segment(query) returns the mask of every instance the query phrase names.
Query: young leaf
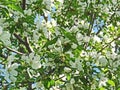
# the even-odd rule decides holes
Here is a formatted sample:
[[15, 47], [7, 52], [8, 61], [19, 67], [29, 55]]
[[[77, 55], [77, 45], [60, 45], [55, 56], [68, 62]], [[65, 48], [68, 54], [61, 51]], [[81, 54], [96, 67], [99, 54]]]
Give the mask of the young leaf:
[[44, 49], [44, 47], [48, 47], [48, 46], [53, 44], [56, 43], [56, 42], [58, 38], [59, 37], [54, 38], [53, 40], [47, 41], [43, 47]]

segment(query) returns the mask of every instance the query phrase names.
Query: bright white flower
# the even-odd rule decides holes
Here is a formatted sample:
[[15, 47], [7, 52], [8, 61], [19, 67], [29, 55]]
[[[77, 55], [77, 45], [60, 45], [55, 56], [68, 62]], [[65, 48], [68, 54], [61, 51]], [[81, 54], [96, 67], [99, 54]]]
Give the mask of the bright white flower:
[[3, 26], [3, 24], [5, 21], [5, 19], [4, 18], [0, 18], [0, 26]]
[[52, 26], [49, 20], [46, 24], [47, 29], [48, 28], [52, 28]]
[[120, 22], [117, 22], [117, 26], [120, 26]]
[[73, 26], [70, 30], [70, 32], [77, 32], [79, 30], [77, 26]]
[[13, 82], [16, 82], [17, 78], [13, 76], [10, 76], [10, 80]]
[[85, 21], [83, 20], [81, 20], [81, 24], [84, 25], [85, 23]]
[[9, 23], [7, 22], [6, 21], [3, 25], [4, 29], [5, 28], [9, 27]]
[[90, 66], [90, 62], [86, 62], [86, 65], [89, 66]]
[[[37, 90], [39, 90], [39, 89], [44, 87], [42, 83], [40, 82], [36, 82], [32, 84], [32, 89]], [[35, 88], [36, 88], [37, 89], [35, 89]], [[43, 88], [43, 90], [44, 90], [44, 89]]]
[[60, 35], [60, 33], [58, 29], [59, 28], [55, 28], [55, 32], [56, 36]]
[[56, 43], [57, 46], [61, 46], [62, 44], [61, 40], [59, 38]]
[[30, 61], [31, 59], [32, 61], [34, 57], [34, 53], [33, 52], [29, 54]]
[[59, 1], [61, 3], [65, 2], [63, 1], [65, 0], [56, 0]]
[[25, 87], [20, 87], [20, 90], [27, 90], [27, 88]]
[[39, 35], [37, 30], [34, 30], [33, 33], [33, 38], [36, 43], [38, 41], [41, 34], [39, 32]]
[[89, 42], [90, 41], [90, 37], [88, 36], [84, 36], [83, 41], [85, 42]]
[[14, 60], [15, 59], [13, 55], [9, 55], [11, 56], [8, 56], [7, 60], [10, 65]]
[[30, 9], [26, 10], [24, 10], [24, 14], [29, 15], [29, 17], [32, 13], [32, 10]]
[[74, 54], [71, 52], [73, 51], [69, 51], [65, 52], [65, 54], [69, 54], [72, 59], [74, 57]]
[[4, 44], [4, 45], [8, 46], [11, 45], [10, 37], [10, 33], [6, 31], [5, 31], [0, 35], [0, 39]]
[[17, 15], [14, 19], [15, 22], [18, 22], [19, 17]]
[[70, 46], [74, 49], [78, 48], [77, 47], [77, 44], [74, 43]]
[[52, 19], [51, 18], [51, 22], [53, 27], [57, 26], [56, 20]]
[[99, 86], [99, 87], [106, 86], [106, 84], [108, 80], [107, 78], [103, 77], [100, 79]]
[[51, 0], [43, 0], [43, 4], [45, 5], [48, 10], [52, 8], [50, 7], [55, 5], [53, 5], [53, 1]]
[[8, 80], [9, 79], [13, 82], [15, 82], [17, 80], [16, 77], [18, 74], [18, 72], [14, 69], [18, 68], [19, 64], [15, 63], [11, 64], [10, 63], [7, 67], [6, 65], [6, 70], [5, 79]]
[[99, 43], [100, 41], [101, 43], [101, 39], [97, 36], [95, 34], [94, 39], [94, 41]]
[[67, 78], [64, 74], [60, 74], [62, 75], [59, 75], [59, 79], [60, 78], [65, 81], [67, 80]]
[[98, 51], [91, 51], [93, 52], [89, 52], [89, 56], [91, 56], [91, 57], [96, 59], [97, 58], [101, 55], [96, 52]]
[[76, 35], [76, 38], [78, 42], [81, 42], [82, 38], [83, 40], [83, 35], [82, 34], [78, 32]]
[[47, 38], [49, 38], [49, 33], [46, 27], [44, 27], [43, 30], [44, 36]]
[[71, 62], [69, 62], [72, 68], [76, 68], [77, 70], [82, 71], [83, 70], [82, 65], [82, 61], [81, 63], [79, 59], [76, 59], [75, 62], [69, 61]]
[[68, 38], [60, 38], [62, 39], [61, 42], [64, 43], [69, 43], [70, 41], [70, 39]]
[[32, 61], [31, 65], [33, 69], [37, 69], [41, 68], [41, 63], [37, 60], [38, 61], [33, 60]]
[[80, 55], [82, 57], [87, 56], [87, 51], [86, 53], [83, 49]]
[[53, 49], [54, 48], [54, 44], [48, 46], [49, 49]]
[[114, 60], [117, 58], [117, 54], [116, 53], [112, 53], [110, 57]]
[[3, 30], [3, 29], [0, 25], [0, 36], [2, 34]]
[[72, 70], [71, 69], [67, 67], [64, 67], [64, 71], [68, 73]]
[[70, 81], [71, 84], [74, 84], [75, 82], [74, 78], [73, 77]]
[[24, 61], [25, 59], [27, 63], [34, 69], [36, 69], [41, 68], [41, 64], [39, 60], [40, 60], [40, 57], [38, 55], [34, 55], [34, 53], [30, 53], [29, 56], [24, 56], [23, 54], [22, 58]]
[[102, 56], [100, 56], [98, 60], [99, 60], [99, 64], [102, 64], [100, 65], [105, 66], [108, 62], [106, 58]]
[[23, 24], [24, 27], [27, 27], [28, 24], [25, 22]]
[[73, 85], [69, 83], [67, 83], [66, 86], [66, 90], [74, 90]]
[[60, 47], [55, 47], [55, 50], [58, 52], [62, 52], [62, 48]]
[[109, 43], [111, 40], [109, 36], [108, 35], [104, 35], [103, 38], [106, 42], [107, 43]]

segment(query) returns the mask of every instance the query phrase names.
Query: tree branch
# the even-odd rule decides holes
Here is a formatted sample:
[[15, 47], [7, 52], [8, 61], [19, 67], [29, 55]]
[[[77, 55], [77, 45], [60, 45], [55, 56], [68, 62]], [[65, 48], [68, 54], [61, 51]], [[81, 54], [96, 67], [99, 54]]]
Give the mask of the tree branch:
[[18, 35], [15, 33], [14, 32], [14, 36], [18, 39], [20, 43], [24, 44], [25, 43], [20, 36], [21, 35]]
[[27, 37], [26, 36], [24, 41], [19, 34], [18, 36], [15, 32], [14, 35], [19, 41], [19, 42], [25, 46], [29, 53], [33, 52], [33, 50], [30, 46], [29, 41]]
[[22, 9], [25, 10], [26, 6], [26, 0], [22, 0]]
[[108, 43], [106, 44], [108, 45], [103, 46], [103, 48], [102, 49], [98, 51], [98, 53], [101, 52], [113, 42], [119, 38], [120, 38], [120, 33], [118, 36]]

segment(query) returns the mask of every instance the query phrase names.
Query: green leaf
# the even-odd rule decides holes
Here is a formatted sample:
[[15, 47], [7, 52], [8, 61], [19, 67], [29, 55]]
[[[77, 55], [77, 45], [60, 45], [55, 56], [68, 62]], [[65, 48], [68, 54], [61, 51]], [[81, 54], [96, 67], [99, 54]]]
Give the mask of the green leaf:
[[66, 51], [70, 50], [71, 46], [71, 44], [67, 43], [63, 45], [64, 47], [63, 48], [63, 52], [68, 52]]
[[108, 80], [108, 84], [112, 85], [110, 86], [115, 86], [115, 85], [114, 81], [110, 80]]
[[71, 75], [69, 73], [67, 76], [67, 80], [70, 80], [71, 79]]
[[8, 7], [13, 9], [14, 10], [22, 12], [22, 10], [18, 4], [18, 6], [13, 4], [9, 4]]
[[107, 90], [103, 87], [101, 87], [100, 90]]
[[54, 38], [53, 40], [47, 41], [43, 47], [44, 49], [44, 47], [48, 47], [48, 46], [53, 44], [56, 43], [56, 42], [58, 38], [59, 37]]
[[51, 88], [49, 87], [54, 86], [55, 82], [55, 81], [49, 78], [45, 79], [43, 83], [45, 84], [43, 85], [47, 88]]
[[120, 90], [120, 88], [117, 89]]

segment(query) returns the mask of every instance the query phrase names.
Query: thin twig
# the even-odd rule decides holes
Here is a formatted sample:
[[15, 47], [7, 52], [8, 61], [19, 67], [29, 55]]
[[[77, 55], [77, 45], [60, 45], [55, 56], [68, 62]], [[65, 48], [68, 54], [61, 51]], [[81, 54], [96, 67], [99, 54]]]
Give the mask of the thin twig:
[[25, 41], [24, 45], [25, 45], [29, 53], [33, 52], [33, 50], [29, 44], [29, 41], [27, 37], [25, 37]]
[[25, 53], [22, 53], [13, 49], [12, 49], [8, 47], [4, 47], [7, 49], [10, 51], [11, 51], [18, 54], [23, 55]]
[[14, 35], [19, 41], [19, 42], [25, 46], [29, 53], [33, 52], [33, 50], [30, 46], [29, 41], [27, 37], [26, 36], [24, 41], [19, 34], [18, 36], [15, 32]]
[[25, 10], [26, 6], [26, 0], [22, 0], [22, 9]]

